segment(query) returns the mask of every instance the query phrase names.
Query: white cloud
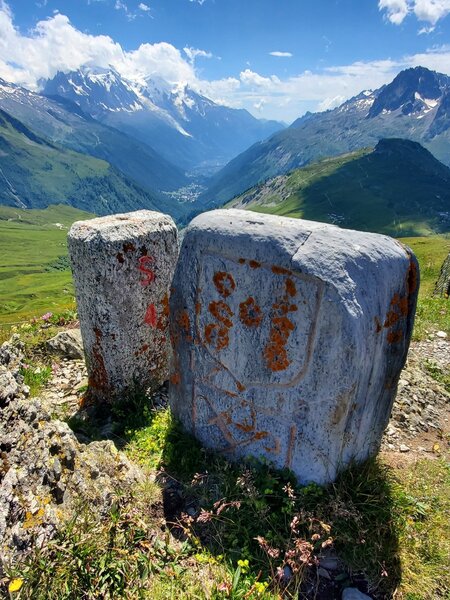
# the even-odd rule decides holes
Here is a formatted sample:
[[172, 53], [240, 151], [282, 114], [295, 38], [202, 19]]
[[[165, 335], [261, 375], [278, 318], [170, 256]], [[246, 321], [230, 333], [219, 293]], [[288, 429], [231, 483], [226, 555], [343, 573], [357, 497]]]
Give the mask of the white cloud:
[[398, 25], [402, 23], [404, 19], [407, 15], [409, 11], [407, 0], [379, 0], [379, 10], [386, 10], [387, 18], [394, 24]]
[[269, 53], [271, 56], [278, 57], [292, 57], [293, 55], [293, 54], [289, 52], [279, 51], [273, 51]]
[[450, 0], [415, 0], [413, 10], [419, 20], [431, 23], [434, 27], [438, 20], [443, 18], [450, 13]]
[[203, 50], [190, 47], [185, 47], [183, 49], [188, 58], [189, 61], [191, 65], [195, 65], [195, 61], [198, 57], [207, 58], [211, 58], [213, 57], [212, 53]]
[[144, 3], [141, 2], [138, 6], [139, 9], [144, 12], [150, 12], [150, 7]]
[[335, 108], [341, 104], [346, 100], [346, 96], [338, 95], [332, 98], [328, 97], [323, 100], [323, 101], [318, 104], [317, 109], [319, 111], [324, 111], [329, 110]]
[[278, 77], [274, 75], [270, 77], [264, 77], [253, 71], [249, 69], [247, 69], [240, 73], [240, 78], [241, 82], [245, 85], [257, 87], [271, 87], [280, 83], [280, 81]]
[[121, 0], [115, 0], [115, 3], [114, 8], [117, 10], [123, 10], [127, 19], [127, 20], [132, 21], [137, 17], [137, 13], [130, 11], [128, 5], [124, 2]]
[[385, 11], [389, 21], [396, 25], [400, 25], [408, 14], [413, 13], [419, 21], [427, 22], [431, 24], [432, 28], [421, 28], [418, 33], [430, 33], [439, 20], [447, 16], [450, 12], [450, 0], [379, 0], [378, 6], [380, 11]]
[[76, 69], [84, 65], [105, 67], [112, 66], [126, 78], [139, 80], [145, 77], [160, 77], [171, 83], [188, 83], [192, 88], [219, 103], [239, 108], [245, 108], [261, 116], [287, 121], [292, 121], [308, 110], [327, 110], [365, 89], [375, 89], [392, 80], [399, 71], [405, 68], [421, 65], [440, 72], [450, 73], [450, 45], [431, 48], [428, 52], [392, 59], [333, 66], [316, 72], [306, 71], [290, 77], [281, 78], [274, 74], [259, 73], [248, 67], [238, 74], [211, 81], [204, 79], [196, 67], [196, 58], [211, 58], [211, 53], [205, 50], [188, 47], [181, 50], [166, 42], [142, 44], [133, 51], [126, 51], [109, 36], [87, 34], [76, 29], [66, 16], [58, 13], [36, 24], [35, 28], [23, 35], [14, 25], [12, 12], [4, 0], [0, 0], [0, 77], [36, 90], [39, 79], [53, 77], [58, 70], [65, 71]]

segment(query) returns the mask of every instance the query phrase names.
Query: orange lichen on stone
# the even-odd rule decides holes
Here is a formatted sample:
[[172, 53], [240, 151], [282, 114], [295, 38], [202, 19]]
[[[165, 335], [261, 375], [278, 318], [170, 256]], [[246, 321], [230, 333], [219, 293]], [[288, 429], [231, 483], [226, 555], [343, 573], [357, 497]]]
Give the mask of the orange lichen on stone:
[[128, 242], [123, 244], [123, 248], [124, 252], [132, 252], [136, 250], [136, 248], [134, 244], [130, 242]]
[[199, 315], [201, 311], [201, 304], [200, 302], [196, 302], [195, 307], [195, 311], [196, 315]]
[[374, 319], [375, 323], [375, 327], [376, 333], [380, 333], [382, 330], [382, 326], [378, 317], [375, 317]]
[[287, 312], [295, 312], [298, 310], [298, 306], [295, 304], [289, 304], [285, 301], [283, 301], [279, 303], [275, 303], [271, 306], [274, 312], [277, 316], [283, 316], [287, 314], [289, 313]]
[[265, 347], [263, 355], [266, 361], [268, 368], [273, 371], [278, 371], [285, 370], [291, 363], [288, 358], [286, 349], [283, 344], [279, 343], [280, 342], [271, 341]]
[[253, 425], [246, 422], [242, 423], [235, 423], [236, 428], [237, 428], [246, 433], [248, 433], [254, 430], [254, 425]]
[[238, 264], [245, 264], [246, 260], [243, 258], [239, 258], [238, 262], [240, 263]]
[[170, 376], [170, 380], [171, 384], [175, 385], [179, 385], [181, 381], [181, 377], [179, 372], [175, 372]]
[[92, 352], [93, 364], [91, 366], [93, 367], [88, 381], [89, 387], [100, 390], [108, 388], [108, 377], [107, 373], [101, 348], [102, 333], [98, 328], [94, 328], [94, 332], [96, 340], [95, 344], [93, 346]]
[[249, 262], [249, 266], [253, 269], [259, 268], [261, 265], [261, 263], [255, 260], [250, 260]]
[[224, 272], [216, 272], [213, 277], [213, 281], [216, 288], [221, 295], [226, 298], [232, 294], [235, 290], [236, 286], [235, 282], [231, 274]]
[[162, 305], [162, 310], [157, 322], [157, 330], [163, 331], [167, 328], [169, 321], [169, 314], [170, 314], [168, 293], [167, 295], [166, 293], [161, 303]]
[[291, 275], [292, 273], [291, 271], [285, 268], [277, 266], [272, 266], [272, 269], [271, 269], [274, 274], [283, 275], [281, 274], [287, 275]]
[[400, 320], [401, 316], [400, 314], [395, 311], [392, 310], [387, 313], [384, 325], [385, 328], [389, 328], [393, 326]]
[[417, 267], [411, 256], [410, 256], [410, 261], [409, 268], [407, 273], [407, 277], [408, 295], [412, 294], [416, 291], [418, 283], [418, 278]]
[[257, 432], [253, 437], [254, 440], [260, 440], [265, 438], [268, 437], [269, 433], [266, 431], [260, 431], [262, 432]]
[[228, 347], [229, 341], [228, 328], [220, 325], [216, 323], [212, 323], [205, 326], [204, 332], [207, 343], [211, 346], [217, 351], [221, 350]]
[[393, 298], [391, 302], [391, 306], [398, 307], [400, 311], [401, 315], [406, 317], [408, 314], [408, 299], [405, 295], [405, 297], [399, 297], [401, 296], [397, 293], [396, 293]]
[[187, 310], [182, 310], [179, 314], [177, 318], [177, 323], [182, 331], [185, 333], [189, 333], [190, 327], [190, 321], [189, 316]]
[[209, 312], [219, 321], [229, 328], [233, 326], [233, 323], [231, 319], [234, 315], [234, 314], [230, 308], [225, 302], [220, 300], [221, 301], [214, 301], [209, 304]]
[[141, 349], [136, 351], [134, 354], [136, 356], [138, 356], [144, 353], [149, 349], [149, 345], [148, 344], [144, 344], [141, 348]]
[[286, 292], [289, 296], [293, 297], [296, 295], [297, 291], [296, 287], [292, 279], [288, 278], [285, 280]]
[[389, 344], [393, 344], [401, 342], [403, 338], [403, 333], [402, 331], [398, 331], [394, 332], [390, 331], [387, 335], [387, 340]]
[[245, 391], [246, 387], [240, 382], [236, 382], [236, 385], [237, 389], [241, 392]]
[[249, 327], [255, 327], [259, 326], [263, 318], [262, 312], [260, 308], [257, 304], [253, 297], [249, 297], [245, 302], [240, 303], [239, 308], [239, 315], [241, 322], [245, 325]]

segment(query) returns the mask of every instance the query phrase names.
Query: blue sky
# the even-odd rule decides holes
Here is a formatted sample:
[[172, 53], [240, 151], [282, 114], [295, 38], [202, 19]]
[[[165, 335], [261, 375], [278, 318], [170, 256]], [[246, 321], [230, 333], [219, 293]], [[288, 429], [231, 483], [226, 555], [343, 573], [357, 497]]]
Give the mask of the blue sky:
[[69, 70], [85, 64], [107, 67], [111, 63], [125, 78], [138, 79], [148, 75], [162, 77], [171, 83], [184, 82], [215, 100], [233, 106], [246, 108], [257, 116], [291, 121], [308, 110], [322, 110], [334, 106], [363, 89], [377, 87], [389, 81], [403, 68], [420, 64], [450, 74], [450, 0], [100, 0], [0, 0], [0, 76], [37, 90], [39, 78], [53, 76], [57, 70]]

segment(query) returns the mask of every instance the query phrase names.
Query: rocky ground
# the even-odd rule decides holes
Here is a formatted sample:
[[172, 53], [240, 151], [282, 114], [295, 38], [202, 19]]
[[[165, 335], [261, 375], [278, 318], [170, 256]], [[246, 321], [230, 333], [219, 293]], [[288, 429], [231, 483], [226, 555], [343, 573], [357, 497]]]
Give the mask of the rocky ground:
[[[3, 565], [40, 544], [55, 532], [60, 523], [75, 514], [81, 500], [88, 501], [100, 513], [108, 509], [115, 490], [120, 487], [124, 492], [142, 479], [142, 473], [119, 452], [111, 441], [89, 442], [88, 433], [75, 435], [66, 422], [83, 416], [83, 399], [87, 386], [87, 375], [81, 352], [80, 338], [77, 330], [63, 335], [47, 350], [54, 352], [51, 378], [38, 399], [31, 399], [19, 370], [24, 361], [22, 344], [17, 336], [0, 347], [0, 578]], [[443, 336], [412, 344], [407, 364], [401, 376], [397, 398], [382, 444], [382, 452], [392, 464], [400, 464], [405, 460], [415, 460], [423, 456], [435, 457], [448, 453], [450, 437], [450, 395], [438, 381], [450, 368], [450, 341]], [[167, 391], [164, 387], [156, 394], [156, 403], [167, 403]], [[107, 437], [110, 423], [105, 423], [103, 434]]]
[[450, 342], [445, 338], [436, 337], [426, 341], [411, 343], [408, 360], [400, 378], [396, 400], [393, 407], [391, 418], [383, 439], [382, 450], [388, 453], [400, 453], [413, 459], [421, 455], [438, 455], [448, 452], [450, 437], [450, 394], [446, 390], [444, 384], [437, 381], [430, 373], [450, 374]]
[[[28, 397], [29, 389], [24, 385], [21, 373], [24, 363], [23, 346], [18, 337], [14, 335], [11, 341], [2, 345], [0, 349], [0, 579], [5, 565], [28, 552], [33, 546], [38, 546], [54, 534], [60, 524], [74, 516], [84, 503], [89, 503], [89, 508], [101, 515], [109, 509], [115, 493], [119, 488], [123, 494], [142, 480], [141, 471], [128, 461], [124, 455], [118, 452], [112, 441], [80, 443], [67, 423], [53, 417], [62, 406], [61, 400], [67, 403], [69, 389], [73, 400], [77, 398], [76, 386], [82, 381], [84, 370], [83, 362], [63, 360], [55, 364], [54, 373], [49, 386], [54, 396], [44, 395], [43, 400]], [[54, 402], [54, 412], [49, 399]]]

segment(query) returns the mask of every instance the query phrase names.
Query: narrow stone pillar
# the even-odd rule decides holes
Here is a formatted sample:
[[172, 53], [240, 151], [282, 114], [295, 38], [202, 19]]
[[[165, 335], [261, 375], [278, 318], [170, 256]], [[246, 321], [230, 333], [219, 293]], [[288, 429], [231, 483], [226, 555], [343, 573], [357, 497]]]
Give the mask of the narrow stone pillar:
[[89, 392], [100, 401], [113, 402], [121, 396], [161, 384], [167, 379], [169, 355], [168, 317], [169, 313], [168, 296], [178, 252], [176, 225], [169, 216], [151, 211], [143, 210], [125, 214], [119, 214], [73, 223], [68, 236], [68, 244], [74, 279], [78, 310], [89, 377]]
[[399, 375], [405, 361], [413, 325], [418, 289], [418, 264], [410, 250], [386, 236], [341, 229], [331, 225], [235, 210], [216, 210], [197, 217], [186, 230], [174, 278], [171, 300], [171, 334], [174, 354], [171, 372], [170, 403], [177, 418], [206, 446], [221, 451], [234, 460], [251, 455], [264, 458], [279, 468], [291, 468], [300, 482], [332, 482], [340, 470], [354, 461], [361, 461], [376, 453], [394, 401]]

